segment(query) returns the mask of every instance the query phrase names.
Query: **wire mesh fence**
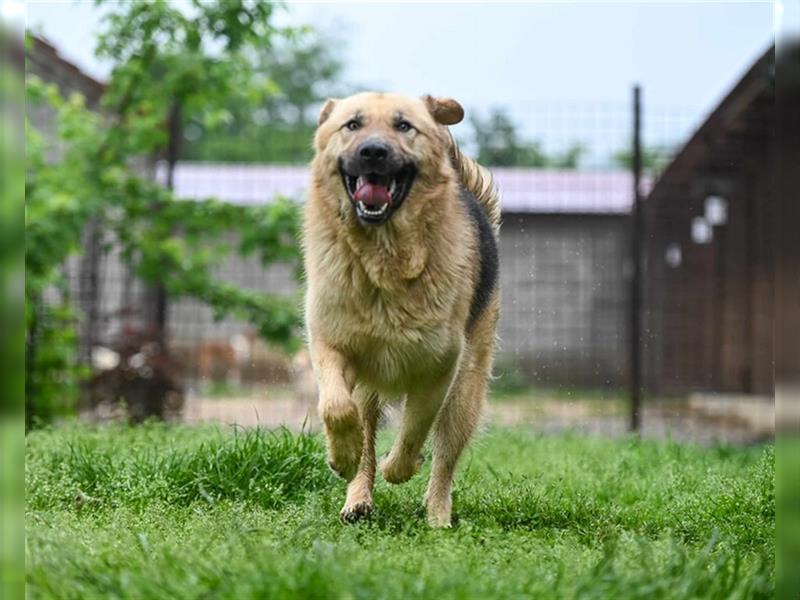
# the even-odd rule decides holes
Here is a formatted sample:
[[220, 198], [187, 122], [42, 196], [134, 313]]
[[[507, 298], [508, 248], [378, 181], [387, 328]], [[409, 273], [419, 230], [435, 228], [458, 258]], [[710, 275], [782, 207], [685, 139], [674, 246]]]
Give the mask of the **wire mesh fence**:
[[[627, 105], [526, 103], [471, 111], [475, 118], [452, 129], [463, 150], [491, 167], [503, 199], [503, 223], [500, 236], [502, 311], [494, 393], [499, 396], [545, 389], [574, 396], [623, 398], [630, 376], [630, 216], [634, 194], [631, 157], [632, 111]], [[249, 324], [231, 319], [215, 320], [212, 310], [196, 299], [168, 298], [167, 343], [180, 380], [192, 396], [242, 397], [256, 390], [285, 390], [304, 372], [304, 396], [313, 396], [308, 361], [288, 356], [262, 342]], [[96, 371], [109, 367], [119, 353], [120, 340], [147, 332], [153, 310], [151, 291], [127, 270], [112, 239], [100, 229], [86, 232], [83, 255], [66, 263], [71, 301], [79, 310], [80, 357]], [[174, 171], [174, 193], [186, 201], [211, 197], [237, 204], [265, 204], [282, 195], [302, 204], [309, 174], [305, 165], [235, 164], [181, 161]], [[646, 392], [687, 392], [692, 386], [673, 385], [683, 372], [671, 366], [692, 359], [687, 347], [692, 337], [673, 330], [667, 347], [654, 332], [665, 320], [664, 286], [672, 286], [675, 272], [645, 263], [644, 363]], [[642, 192], [646, 197], [665, 168], [698, 126], [705, 115], [683, 108], [649, 106], [645, 100], [643, 117]], [[224, 261], [217, 273], [225, 282], [258, 292], [278, 293], [299, 299], [302, 287], [290, 265], [263, 266], [256, 258], [241, 258], [233, 254]], [[680, 301], [669, 306], [682, 314], [679, 327], [686, 332], [710, 330], [706, 313], [680, 310]], [[646, 241], [661, 239], [655, 230], [690, 226], [668, 220], [654, 224], [650, 211]], [[668, 263], [681, 260], [673, 250], [647, 248]], [[691, 284], [701, 298], [712, 293], [701, 279]], [[624, 427], [625, 414], [615, 415], [614, 428]], [[154, 177], [165, 182], [165, 166], [159, 165]], [[686, 261], [692, 251], [684, 246], [682, 258]], [[235, 245], [236, 231], [229, 232], [231, 245]]]
[[[503, 196], [504, 222], [501, 238], [503, 304], [500, 362], [512, 365], [527, 380], [578, 386], [619, 386], [624, 383], [626, 363], [624, 343], [627, 289], [625, 285], [627, 218], [631, 206], [632, 182], [626, 158], [630, 137], [630, 111], [626, 106], [529, 106], [499, 109], [514, 126], [515, 136], [491, 140], [479, 149], [473, 137], [456, 130], [468, 152], [502, 158], [506, 164], [490, 164]], [[112, 344], [113, 337], [146, 325], [149, 311], [147, 290], [124, 266], [113, 243], [102, 231], [89, 231], [86, 237], [84, 254], [69, 265], [72, 295], [81, 310], [81, 356], [89, 359], [92, 347]], [[302, 202], [308, 178], [306, 166], [181, 162], [174, 175], [176, 196], [189, 200], [213, 197], [226, 202], [246, 204], [266, 203], [281, 195]], [[211, 310], [199, 301], [173, 298], [169, 305], [168, 336], [172, 348], [229, 344], [235, 336], [249, 335], [247, 324], [228, 319], [216, 323]], [[218, 271], [226, 282], [257, 291], [295, 294], [300, 287], [287, 264], [264, 268], [256, 259], [231, 256]], [[690, 113], [670, 110], [650, 115], [653, 148], [675, 148], [686, 131]], [[553, 164], [572, 147], [581, 148], [572, 164]], [[165, 166], [160, 164], [155, 177], [165, 181]], [[230, 232], [232, 247], [237, 232]]]

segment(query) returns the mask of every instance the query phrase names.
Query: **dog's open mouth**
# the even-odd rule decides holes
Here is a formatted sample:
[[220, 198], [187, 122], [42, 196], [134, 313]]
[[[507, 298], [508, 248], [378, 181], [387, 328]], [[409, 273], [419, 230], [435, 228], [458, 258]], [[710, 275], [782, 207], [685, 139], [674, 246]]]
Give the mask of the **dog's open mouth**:
[[382, 224], [388, 219], [393, 211], [397, 210], [407, 195], [413, 182], [416, 171], [412, 164], [408, 164], [392, 175], [383, 175], [375, 173], [367, 173], [360, 175], [352, 175], [341, 169], [344, 185], [356, 211], [357, 216], [362, 222], [370, 224]]

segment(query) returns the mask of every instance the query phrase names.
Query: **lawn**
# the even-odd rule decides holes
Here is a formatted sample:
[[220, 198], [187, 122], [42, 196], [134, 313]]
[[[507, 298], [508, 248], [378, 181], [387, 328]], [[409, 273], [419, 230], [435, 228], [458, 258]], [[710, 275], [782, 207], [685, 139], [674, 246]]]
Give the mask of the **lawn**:
[[[774, 454], [772, 446], [742, 449], [582, 437], [576, 435], [542, 436], [527, 429], [488, 429], [463, 457], [454, 499], [455, 521], [452, 530], [428, 530], [420, 504], [428, 469], [402, 487], [377, 482], [376, 512], [370, 522], [346, 526], [337, 521], [345, 486], [328, 472], [319, 436], [210, 427], [196, 428], [154, 424], [134, 429], [121, 427], [48, 429], [31, 433], [27, 441], [27, 578], [30, 597], [79, 598], [531, 598], [770, 598], [774, 589]], [[387, 450], [391, 437], [383, 435], [379, 450]]]

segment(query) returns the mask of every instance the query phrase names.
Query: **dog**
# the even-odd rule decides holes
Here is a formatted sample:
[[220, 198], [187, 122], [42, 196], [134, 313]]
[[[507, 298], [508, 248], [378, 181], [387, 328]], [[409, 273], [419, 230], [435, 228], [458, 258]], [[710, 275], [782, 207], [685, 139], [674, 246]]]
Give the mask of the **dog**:
[[454, 99], [367, 92], [342, 99], [329, 99], [321, 110], [316, 131], [308, 197], [304, 212], [302, 241], [306, 279], [305, 317], [307, 341], [319, 392], [318, 413], [324, 429], [330, 468], [349, 482], [341, 519], [354, 522], [373, 511], [372, 493], [376, 468], [375, 432], [382, 405], [390, 399], [405, 398], [400, 430], [389, 454], [379, 463], [383, 479], [395, 485], [409, 480], [422, 465], [421, 450], [432, 428], [432, 474], [423, 500], [431, 527], [450, 527], [452, 507], [451, 492], [456, 463], [478, 424], [491, 374], [499, 309], [497, 236], [500, 222], [500, 200], [488, 171], [460, 153], [447, 127], [463, 120], [464, 110]]

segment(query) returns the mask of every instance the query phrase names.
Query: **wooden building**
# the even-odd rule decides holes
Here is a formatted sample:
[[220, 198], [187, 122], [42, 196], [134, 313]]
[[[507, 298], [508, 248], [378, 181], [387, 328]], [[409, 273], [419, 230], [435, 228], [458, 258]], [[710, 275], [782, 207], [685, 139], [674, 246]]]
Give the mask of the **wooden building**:
[[752, 66], [691, 137], [658, 179], [644, 204], [646, 257], [644, 280], [645, 314], [645, 381], [649, 392], [664, 394], [698, 391], [769, 394], [773, 392], [773, 267], [774, 261], [773, 220], [775, 200], [773, 185], [775, 106], [774, 79], [774, 48], [770, 48]]

